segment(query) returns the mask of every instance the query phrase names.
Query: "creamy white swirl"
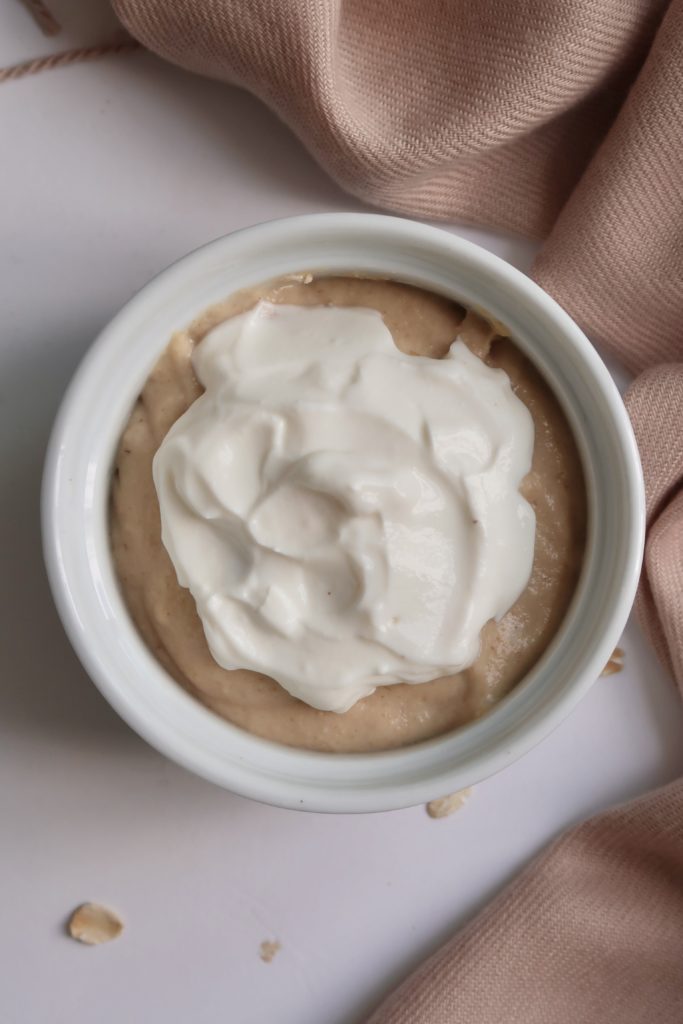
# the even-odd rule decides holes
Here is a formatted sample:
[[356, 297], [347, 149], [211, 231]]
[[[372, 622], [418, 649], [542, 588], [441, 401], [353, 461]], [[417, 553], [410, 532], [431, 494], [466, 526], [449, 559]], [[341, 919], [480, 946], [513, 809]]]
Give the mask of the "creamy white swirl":
[[194, 370], [206, 391], [169, 430], [154, 459], [154, 479], [160, 504], [163, 540], [181, 584], [192, 592], [213, 658], [226, 669], [247, 668], [270, 675], [292, 694], [316, 708], [342, 712], [381, 685], [424, 682], [469, 666], [478, 656], [480, 630], [489, 619], [502, 617], [522, 592], [532, 571], [535, 515], [517, 489], [531, 465], [534, 426], [526, 406], [513, 394], [507, 374], [487, 366], [457, 340], [441, 360], [401, 354], [379, 313], [369, 309], [283, 306], [261, 302], [250, 312], [224, 322], [210, 332], [194, 352]]

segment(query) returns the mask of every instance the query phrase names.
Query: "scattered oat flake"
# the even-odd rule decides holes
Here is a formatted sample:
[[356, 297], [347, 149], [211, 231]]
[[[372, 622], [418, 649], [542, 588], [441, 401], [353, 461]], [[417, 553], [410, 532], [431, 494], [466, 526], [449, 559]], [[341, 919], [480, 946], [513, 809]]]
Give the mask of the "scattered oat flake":
[[601, 676], [609, 676], [620, 672], [624, 666], [624, 652], [620, 647], [616, 647], [606, 666], [601, 673]]
[[265, 963], [270, 963], [281, 949], [281, 944], [277, 941], [263, 941], [260, 945], [260, 953], [259, 951], [260, 959]]
[[426, 809], [429, 816], [433, 818], [442, 818], [451, 815], [461, 808], [469, 798], [473, 790], [469, 787], [462, 790], [444, 797], [433, 800], [426, 805]]
[[69, 934], [78, 941], [90, 945], [98, 945], [112, 940], [118, 937], [123, 929], [123, 923], [116, 913], [109, 908], [93, 903], [86, 903], [78, 907], [71, 917], [68, 926]]

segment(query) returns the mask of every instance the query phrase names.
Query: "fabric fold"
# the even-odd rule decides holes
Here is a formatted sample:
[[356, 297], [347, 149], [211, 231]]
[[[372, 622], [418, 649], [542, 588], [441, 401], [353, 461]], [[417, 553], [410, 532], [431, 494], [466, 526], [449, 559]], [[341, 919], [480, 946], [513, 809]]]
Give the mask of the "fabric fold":
[[683, 944], [683, 780], [589, 821], [567, 834], [542, 855], [478, 917], [407, 979], [371, 1018], [369, 1024], [582, 1024], [676, 1024], [683, 1019], [683, 980], [680, 973]]

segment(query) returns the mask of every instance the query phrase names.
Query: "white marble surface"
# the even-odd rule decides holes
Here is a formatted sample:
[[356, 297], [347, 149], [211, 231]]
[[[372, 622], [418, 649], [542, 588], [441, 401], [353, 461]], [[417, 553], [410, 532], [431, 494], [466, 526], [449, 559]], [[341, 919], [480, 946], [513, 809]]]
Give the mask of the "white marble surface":
[[[38, 520], [39, 481], [44, 447], [58, 402], [75, 365], [99, 330], [131, 293], [171, 260], [218, 234], [267, 218], [309, 211], [361, 208], [326, 179], [287, 130], [248, 95], [177, 71], [148, 56], [137, 55], [80, 66], [0, 86], [2, 157], [0, 164], [0, 402], [2, 573], [0, 700], [0, 1020], [5, 1024], [59, 1024], [66, 1021], [263, 1024], [354, 1024], [411, 967], [470, 915], [562, 828], [609, 804], [643, 792], [683, 772], [683, 714], [678, 699], [632, 625], [626, 630], [624, 672], [599, 680], [576, 712], [545, 743], [501, 775], [477, 787], [466, 807], [450, 818], [434, 821], [421, 809], [360, 817], [304, 815], [249, 803], [193, 777], [146, 746], [111, 711], [81, 670], [64, 637], [48, 596], [41, 559]], [[91, 898], [114, 906], [127, 922], [123, 936], [109, 946], [87, 949], [64, 936], [64, 919], [78, 903]], [[0, 62], [6, 64], [62, 45], [42, 40], [23, 10], [8, 0], [0, 11]], [[83, 31], [67, 33], [67, 41], [101, 38], [113, 21], [100, 3], [83, 10], [65, 0], [52, 8]], [[530, 245], [472, 230], [465, 232], [523, 268], [530, 264]], [[283, 947], [270, 965], [259, 960], [259, 943], [277, 939]]]

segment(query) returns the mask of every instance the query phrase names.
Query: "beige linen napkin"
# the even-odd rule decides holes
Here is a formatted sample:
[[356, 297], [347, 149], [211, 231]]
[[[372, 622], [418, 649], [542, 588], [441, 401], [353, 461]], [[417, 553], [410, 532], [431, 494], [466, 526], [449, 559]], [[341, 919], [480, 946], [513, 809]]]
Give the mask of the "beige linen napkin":
[[[369, 203], [417, 216], [484, 223], [545, 240], [533, 274], [595, 339], [639, 376], [626, 397], [644, 463], [648, 503], [648, 540], [638, 604], [643, 623], [662, 661], [683, 686], [683, 73], [683, 0], [373, 0], [132, 0], [113, 0], [127, 30], [148, 48], [186, 68], [249, 88], [280, 114], [337, 182]], [[683, 781], [581, 825], [539, 858], [507, 892], [405, 983], [373, 1017], [374, 1024], [683, 1024]]]

